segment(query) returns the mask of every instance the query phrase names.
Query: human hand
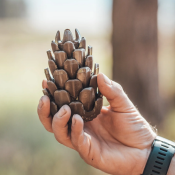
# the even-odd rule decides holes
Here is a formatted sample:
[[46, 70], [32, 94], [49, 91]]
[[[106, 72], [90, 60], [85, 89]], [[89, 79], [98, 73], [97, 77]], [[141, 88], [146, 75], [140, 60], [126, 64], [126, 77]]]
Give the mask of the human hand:
[[[50, 101], [47, 96], [43, 96], [40, 100], [38, 107], [38, 114], [41, 121], [44, 126], [49, 132], [53, 132], [58, 142], [77, 151], [86, 163], [107, 173], [115, 175], [138, 175], [142, 174], [151, 150], [151, 145], [156, 136], [155, 133], [147, 122], [141, 115], [129, 99], [119, 84], [111, 80], [102, 74], [99, 74], [97, 78], [98, 86], [100, 91], [107, 99], [110, 105], [102, 108], [101, 113], [92, 121], [84, 123], [82, 119], [79, 115], [74, 115], [72, 119], [71, 134], [68, 134], [68, 127], [67, 123], [71, 115], [71, 111], [69, 106], [65, 105], [57, 112], [53, 118], [50, 115]], [[43, 82], [43, 88], [47, 88], [47, 84], [45, 80]]]

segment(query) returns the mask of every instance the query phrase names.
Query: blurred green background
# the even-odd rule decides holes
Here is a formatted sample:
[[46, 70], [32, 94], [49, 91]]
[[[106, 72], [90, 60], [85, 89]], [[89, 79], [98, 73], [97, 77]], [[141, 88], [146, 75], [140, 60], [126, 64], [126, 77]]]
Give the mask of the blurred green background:
[[[90, 0], [86, 1], [78, 0], [73, 1], [69, 0], [54, 0], [50, 1], [44, 0], [0, 0], [0, 97], [0, 174], [7, 175], [54, 175], [58, 174], [71, 175], [81, 174], [84, 175], [92, 174], [97, 175], [103, 175], [104, 173], [91, 167], [84, 162], [75, 151], [65, 147], [57, 142], [54, 138], [53, 134], [48, 133], [41, 124], [37, 115], [37, 106], [42, 93], [41, 83], [44, 78], [44, 68], [47, 67], [47, 58], [46, 51], [51, 48], [49, 43], [54, 39], [57, 29], [63, 34], [64, 29], [70, 28], [73, 33], [76, 27], [80, 31], [81, 35], [86, 37], [87, 44], [93, 46], [93, 50], [94, 60], [100, 64], [100, 70], [112, 79], [112, 47], [111, 43], [112, 29], [112, 0]], [[171, 0], [165, 2], [160, 0], [158, 8], [158, 55], [159, 83], [160, 93], [164, 100], [168, 102], [168, 107], [162, 129], [159, 129], [159, 133], [169, 139], [175, 140], [175, 53], [175, 2]], [[105, 99], [104, 105], [108, 104]]]

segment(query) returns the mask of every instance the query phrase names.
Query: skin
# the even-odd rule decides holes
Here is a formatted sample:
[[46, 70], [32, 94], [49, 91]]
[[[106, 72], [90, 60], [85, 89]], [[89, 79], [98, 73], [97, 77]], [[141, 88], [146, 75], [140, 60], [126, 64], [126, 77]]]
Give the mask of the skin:
[[[106, 97], [110, 105], [102, 108], [101, 112], [93, 121], [84, 123], [82, 119], [79, 115], [74, 115], [72, 120], [71, 133], [69, 136], [67, 123], [70, 117], [71, 113], [69, 106], [65, 105], [57, 112], [53, 118], [50, 115], [50, 101], [47, 96], [43, 96], [40, 100], [38, 107], [38, 114], [41, 122], [44, 126], [46, 130], [53, 133], [57, 141], [62, 144], [77, 151], [83, 160], [90, 165], [107, 173], [115, 175], [138, 175], [142, 174], [151, 150], [151, 145], [156, 136], [156, 134], [146, 120], [141, 115], [125, 93], [119, 84], [111, 80], [103, 74], [98, 74], [97, 81], [100, 92]], [[43, 88], [47, 88], [47, 83], [44, 79], [42, 84]]]

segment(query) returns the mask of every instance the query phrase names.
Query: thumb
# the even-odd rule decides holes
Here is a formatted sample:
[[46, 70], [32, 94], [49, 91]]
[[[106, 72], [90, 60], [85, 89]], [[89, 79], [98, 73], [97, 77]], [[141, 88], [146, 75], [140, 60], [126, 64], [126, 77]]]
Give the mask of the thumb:
[[116, 112], [125, 112], [123, 113], [131, 112], [136, 109], [135, 108], [135, 107], [126, 94], [123, 90], [122, 86], [119, 84], [111, 80], [105, 75], [101, 73], [99, 75], [98, 73], [97, 79], [98, 87], [100, 91], [107, 99], [110, 104], [111, 109]]

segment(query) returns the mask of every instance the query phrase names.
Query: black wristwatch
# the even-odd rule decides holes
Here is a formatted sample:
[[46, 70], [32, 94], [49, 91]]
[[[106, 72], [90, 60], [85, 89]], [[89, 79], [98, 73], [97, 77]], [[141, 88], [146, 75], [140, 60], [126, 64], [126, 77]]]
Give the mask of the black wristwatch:
[[142, 175], [166, 175], [168, 171], [171, 160], [175, 153], [175, 143], [171, 141], [166, 139], [159, 136], [157, 136], [152, 145], [152, 149], [150, 154], [146, 165], [144, 171]]

